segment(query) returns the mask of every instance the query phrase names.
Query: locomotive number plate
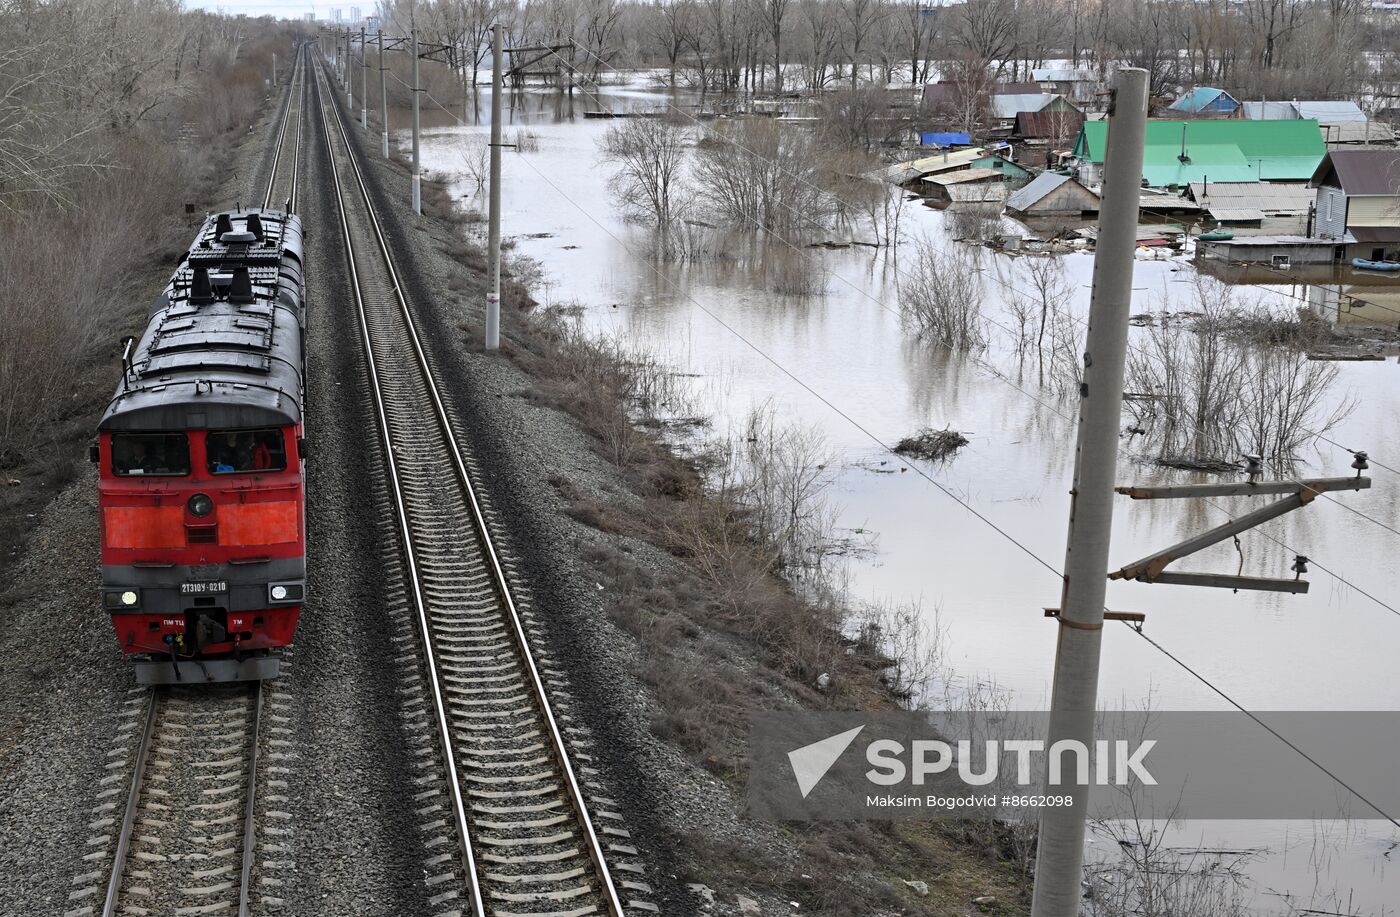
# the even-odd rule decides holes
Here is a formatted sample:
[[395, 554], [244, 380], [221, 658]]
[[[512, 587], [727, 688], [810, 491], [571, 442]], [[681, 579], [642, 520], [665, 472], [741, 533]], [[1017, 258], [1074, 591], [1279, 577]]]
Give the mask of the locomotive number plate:
[[195, 594], [195, 595], [227, 592], [228, 588], [226, 581], [217, 581], [213, 582], [187, 582], [182, 584], [181, 590], [182, 594]]

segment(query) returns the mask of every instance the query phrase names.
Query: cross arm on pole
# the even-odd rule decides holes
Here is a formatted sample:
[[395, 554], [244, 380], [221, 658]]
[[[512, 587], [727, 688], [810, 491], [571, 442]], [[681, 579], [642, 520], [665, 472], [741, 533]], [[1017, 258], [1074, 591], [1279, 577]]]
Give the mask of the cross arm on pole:
[[570, 42], [564, 44], [545, 46], [533, 46], [505, 49], [505, 52], [511, 54], [540, 52], [536, 56], [513, 66], [503, 74], [509, 77], [530, 66], [561, 50], [574, 47], [574, 43]]
[[420, 42], [420, 48], [419, 57], [446, 63], [455, 66], [456, 56], [453, 46], [445, 44], [427, 44]]
[[1150, 582], [1276, 591], [1306, 592], [1307, 584], [1298, 580], [1164, 572], [1169, 564], [1311, 503], [1319, 493], [1331, 490], [1362, 490], [1371, 487], [1371, 479], [1359, 475], [1351, 478], [1324, 478], [1301, 481], [1197, 485], [1173, 487], [1115, 488], [1119, 493], [1142, 499], [1289, 493], [1284, 498], [1126, 565], [1109, 575], [1109, 579], [1125, 579]]

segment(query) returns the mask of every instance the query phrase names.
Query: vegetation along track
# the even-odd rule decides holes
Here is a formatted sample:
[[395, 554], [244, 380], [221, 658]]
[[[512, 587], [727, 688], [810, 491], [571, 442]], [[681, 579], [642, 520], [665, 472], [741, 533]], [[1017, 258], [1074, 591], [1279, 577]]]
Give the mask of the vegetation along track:
[[262, 695], [260, 683], [161, 688], [152, 690], [144, 729], [137, 750], [135, 769], [120, 827], [102, 916], [161, 914], [247, 914], [255, 845], [254, 805]]
[[[267, 188], [261, 205], [263, 209], [279, 208], [295, 213], [298, 190], [298, 164], [300, 157], [303, 113], [305, 108], [307, 60], [308, 53], [303, 45], [298, 47], [290, 78], [290, 85], [275, 141]], [[290, 148], [288, 142], [288, 127], [292, 128]]]
[[[437, 858], [447, 872], [427, 879], [437, 891], [451, 877], [465, 883], [472, 916], [625, 914], [604, 855], [604, 844], [592, 821], [485, 520], [485, 516], [426, 357], [343, 116], [327, 85], [320, 104], [351, 282], [396, 515], [411, 609], [416, 617], [437, 745], [442, 757], [450, 814], [461, 842], [460, 863], [446, 855]], [[629, 901], [626, 909], [655, 911], [651, 903]], [[618, 856], [636, 853], [613, 846], [608, 850]], [[433, 899], [441, 904], [456, 897], [449, 892]], [[328, 79], [318, 68], [318, 85]]]

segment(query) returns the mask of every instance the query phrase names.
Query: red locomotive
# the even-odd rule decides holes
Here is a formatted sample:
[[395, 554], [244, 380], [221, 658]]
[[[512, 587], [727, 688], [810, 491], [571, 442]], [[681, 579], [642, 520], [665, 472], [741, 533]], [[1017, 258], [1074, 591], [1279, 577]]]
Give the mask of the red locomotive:
[[143, 336], [125, 343], [120, 384], [102, 420], [92, 458], [100, 467], [99, 507], [102, 542], [102, 603], [111, 616], [123, 653], [136, 655], [139, 683], [252, 680], [276, 676], [280, 660], [273, 650], [291, 642], [305, 593], [304, 445], [302, 436], [304, 300], [300, 219], [278, 210], [239, 210], [211, 215], [154, 306]]

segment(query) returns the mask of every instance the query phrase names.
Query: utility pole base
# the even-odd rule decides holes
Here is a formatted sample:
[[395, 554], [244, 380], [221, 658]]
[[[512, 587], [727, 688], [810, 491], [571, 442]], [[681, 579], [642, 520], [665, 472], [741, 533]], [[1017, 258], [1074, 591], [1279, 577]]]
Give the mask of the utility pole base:
[[487, 300], [486, 319], [485, 348], [489, 351], [499, 350], [500, 314], [500, 298], [498, 293], [488, 293]]
[[382, 140], [382, 154], [383, 158], [387, 159], [390, 157], [389, 134], [387, 130], [382, 132], [381, 136]]
[[412, 177], [412, 207], [415, 213], [421, 215], [422, 211], [421, 196], [421, 176], [415, 173]]

